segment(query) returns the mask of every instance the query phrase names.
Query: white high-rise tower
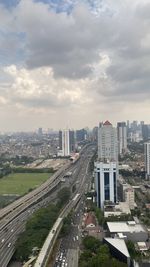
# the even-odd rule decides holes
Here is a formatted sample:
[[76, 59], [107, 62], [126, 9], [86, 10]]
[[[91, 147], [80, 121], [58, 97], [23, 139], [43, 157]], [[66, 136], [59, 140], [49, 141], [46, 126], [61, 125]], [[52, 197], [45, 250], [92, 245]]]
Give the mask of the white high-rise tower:
[[118, 161], [118, 155], [117, 138], [117, 134], [116, 127], [115, 129], [109, 121], [107, 121], [103, 124], [101, 123], [99, 128], [98, 131], [98, 159], [101, 161]]
[[117, 125], [117, 129], [118, 145], [118, 151], [120, 155], [124, 153], [125, 151], [126, 153], [127, 147], [127, 130], [126, 123], [124, 122], [118, 122]]
[[70, 154], [70, 147], [69, 134], [69, 130], [62, 130], [62, 155], [65, 156], [69, 156]]

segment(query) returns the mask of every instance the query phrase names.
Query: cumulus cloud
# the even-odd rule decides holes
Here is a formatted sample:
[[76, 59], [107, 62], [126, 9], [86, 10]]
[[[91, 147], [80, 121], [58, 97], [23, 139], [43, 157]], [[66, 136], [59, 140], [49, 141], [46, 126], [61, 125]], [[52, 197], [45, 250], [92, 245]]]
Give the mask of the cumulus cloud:
[[[8, 106], [25, 113], [30, 110], [35, 114], [40, 111], [44, 114], [50, 113], [55, 115], [55, 121], [60, 115], [60, 111], [64, 118], [73, 118], [77, 125], [86, 120], [95, 123], [95, 118], [99, 112], [101, 117], [110, 116], [115, 119], [126, 119], [125, 116], [132, 117], [137, 113], [132, 109], [133, 114], [131, 114], [131, 108], [136, 100], [136, 105], [145, 106], [140, 111], [140, 116], [145, 116], [149, 103], [150, 91], [149, 87], [150, 81], [150, 36], [149, 32], [150, 24], [149, 14], [150, 4], [148, 0], [140, 1], [121, 0], [93, 1], [88, 0], [78, 1], [66, 1], [62, 8], [47, 2], [28, 0], [24, 1], [20, 0], [15, 7], [9, 10], [0, 5], [0, 41], [1, 66], [0, 73], [2, 78], [0, 78], [0, 102], [2, 107]], [[67, 109], [69, 109], [70, 114], [66, 115]]]
[[70, 106], [77, 106], [86, 103], [90, 101], [85, 93], [85, 88], [87, 85], [88, 81], [80, 80], [80, 88], [77, 81], [73, 81], [71, 82], [66, 79], [62, 78], [56, 80], [54, 77], [52, 68], [48, 67], [44, 67], [31, 70], [28, 70], [24, 68], [20, 68], [15, 66], [16, 65], [12, 65], [3, 69], [5, 73], [10, 76], [11, 83], [6, 85], [7, 91], [7, 97], [10, 102], [14, 102], [26, 106], [38, 108], [47, 108], [51, 109], [56, 108], [70, 108]]

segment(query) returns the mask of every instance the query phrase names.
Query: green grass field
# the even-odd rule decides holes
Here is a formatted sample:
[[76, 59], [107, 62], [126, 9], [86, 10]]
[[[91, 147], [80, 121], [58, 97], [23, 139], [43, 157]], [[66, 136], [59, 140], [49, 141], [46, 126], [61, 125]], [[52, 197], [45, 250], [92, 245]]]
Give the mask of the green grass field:
[[32, 188], [32, 189], [37, 187], [40, 185], [49, 178], [52, 174], [50, 173], [15, 173], [4, 177], [1, 179], [0, 180], [0, 195], [5, 194], [15, 194], [22, 195], [26, 193]]

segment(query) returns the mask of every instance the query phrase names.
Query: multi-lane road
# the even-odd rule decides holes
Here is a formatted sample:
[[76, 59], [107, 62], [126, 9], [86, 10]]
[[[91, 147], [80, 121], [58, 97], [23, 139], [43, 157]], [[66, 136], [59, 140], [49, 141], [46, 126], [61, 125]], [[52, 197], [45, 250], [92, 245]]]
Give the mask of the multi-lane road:
[[[83, 170], [83, 166], [86, 158], [91, 149], [88, 145], [82, 152], [79, 160], [73, 165], [69, 164], [66, 165], [57, 172], [49, 179], [38, 188], [13, 203], [0, 211], [0, 267], [6, 267], [8, 264], [15, 250], [15, 243], [17, 239], [19, 234], [24, 230], [26, 221], [32, 214], [35, 211], [41, 207], [47, 206], [50, 202], [55, 201], [57, 194], [58, 190], [63, 186], [69, 186], [73, 185], [82, 173], [80, 173], [80, 170]], [[62, 184], [61, 180], [67, 171], [72, 172], [72, 176], [69, 178], [69, 182], [67, 179]], [[79, 188], [79, 183], [75, 185]]]
[[83, 214], [84, 214], [84, 204], [85, 206], [84, 198], [84, 194], [89, 186], [91, 182], [91, 173], [89, 172], [88, 165], [92, 155], [92, 150], [89, 154], [84, 156], [84, 160], [81, 171], [80, 172], [80, 182], [76, 192], [80, 193], [81, 198], [74, 212], [73, 218], [72, 219], [71, 228], [69, 234], [63, 238], [62, 239], [55, 260], [53, 267], [77, 267], [78, 265], [78, 259], [80, 243], [81, 243], [82, 233], [81, 227]]

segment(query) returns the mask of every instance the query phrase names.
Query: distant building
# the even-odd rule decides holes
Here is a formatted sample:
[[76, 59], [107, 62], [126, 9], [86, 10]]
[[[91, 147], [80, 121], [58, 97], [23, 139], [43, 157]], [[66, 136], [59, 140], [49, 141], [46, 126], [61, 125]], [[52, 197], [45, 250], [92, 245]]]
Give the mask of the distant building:
[[59, 133], [59, 148], [61, 152], [61, 155], [64, 156], [69, 156], [73, 151], [74, 153], [75, 147], [75, 140], [74, 131], [72, 130], [67, 129], [63, 130], [60, 130]]
[[94, 127], [92, 133], [93, 141], [99, 142], [98, 141], [98, 127]]
[[62, 130], [62, 156], [69, 156], [70, 154], [70, 150], [69, 135], [69, 130]]
[[62, 132], [63, 131], [59, 130], [59, 149], [62, 150]]
[[142, 125], [142, 137], [144, 141], [148, 141], [148, 140], [150, 136], [150, 132], [149, 125], [143, 124]]
[[130, 132], [129, 134], [129, 138], [131, 142], [137, 142], [137, 143], [143, 140], [141, 131], [137, 130], [139, 131], [134, 132]]
[[79, 129], [81, 130], [77, 130], [76, 133], [76, 141], [79, 142], [85, 141], [87, 138], [87, 131], [84, 129]]
[[43, 135], [43, 131], [42, 128], [39, 128], [38, 131], [38, 135], [41, 136]]
[[98, 159], [101, 161], [106, 161], [104, 160], [113, 161], [118, 161], [118, 154], [117, 137], [117, 132], [116, 130], [109, 121], [107, 121], [103, 124], [102, 122], [100, 125], [98, 131]]
[[106, 202], [110, 201], [114, 203], [116, 202], [117, 198], [117, 173], [118, 175], [117, 167], [117, 163], [115, 162], [103, 163], [105, 162], [95, 162], [95, 185], [97, 196], [97, 206], [102, 209], [103, 209], [105, 200]]
[[69, 141], [70, 151], [71, 153], [75, 151], [75, 135], [74, 130], [69, 130]]
[[144, 142], [144, 153], [145, 161], [145, 165], [146, 179], [150, 179], [150, 142], [146, 142], [145, 144]]
[[126, 152], [127, 150], [127, 130], [126, 123], [124, 122], [118, 122], [117, 125], [117, 130], [118, 146], [118, 151], [120, 155]]

